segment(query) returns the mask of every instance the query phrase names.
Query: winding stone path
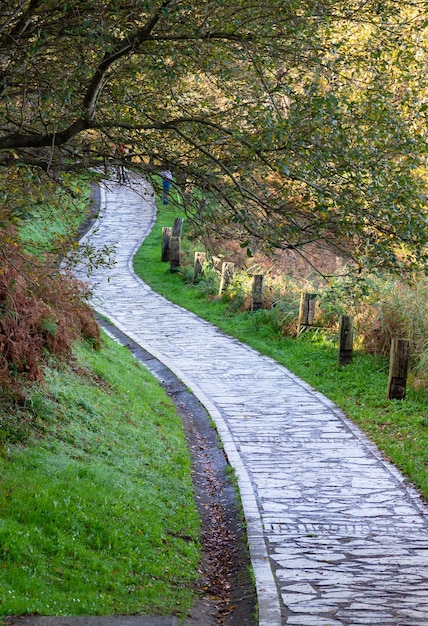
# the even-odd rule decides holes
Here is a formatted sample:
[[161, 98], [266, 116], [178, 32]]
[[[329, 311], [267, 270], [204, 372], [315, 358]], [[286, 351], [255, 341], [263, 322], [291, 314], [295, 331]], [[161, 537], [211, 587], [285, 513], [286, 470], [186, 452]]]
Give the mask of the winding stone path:
[[169, 302], [151, 290], [133, 272], [132, 259], [141, 242], [151, 229], [155, 218], [154, 197], [145, 183], [135, 180], [132, 189], [111, 183], [101, 189], [102, 216], [87, 237], [95, 246], [112, 245], [116, 248], [116, 264], [112, 269], [95, 271], [88, 279], [94, 290], [93, 304], [97, 311], [111, 320], [117, 327], [170, 368], [193, 392], [204, 405], [216, 424], [230, 463], [235, 468], [247, 523], [248, 538], [258, 594], [260, 626], [428, 626], [428, 508], [395, 468], [384, 460], [377, 450], [335, 405], [277, 363], [221, 332], [217, 328]]

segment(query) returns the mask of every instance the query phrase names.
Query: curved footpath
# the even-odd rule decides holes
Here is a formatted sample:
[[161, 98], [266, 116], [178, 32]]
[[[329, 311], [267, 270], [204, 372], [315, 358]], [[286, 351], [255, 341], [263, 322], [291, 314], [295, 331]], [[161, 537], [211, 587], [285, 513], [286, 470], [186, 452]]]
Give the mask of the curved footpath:
[[[156, 209], [152, 192], [144, 182], [133, 181], [132, 189], [112, 183], [101, 189], [101, 217], [86, 237], [94, 246], [113, 245], [116, 250], [116, 263], [112, 269], [97, 270], [87, 279], [94, 289], [93, 304], [96, 310], [175, 373], [203, 404], [215, 422], [229, 461], [236, 473], [247, 524], [248, 539], [258, 595], [260, 626], [298, 625], [303, 626], [428, 626], [428, 507], [394, 467], [385, 461], [377, 450], [334, 404], [281, 366], [155, 293], [137, 277], [133, 270], [132, 258], [154, 223]], [[81, 269], [78, 276], [85, 279], [85, 271]]]

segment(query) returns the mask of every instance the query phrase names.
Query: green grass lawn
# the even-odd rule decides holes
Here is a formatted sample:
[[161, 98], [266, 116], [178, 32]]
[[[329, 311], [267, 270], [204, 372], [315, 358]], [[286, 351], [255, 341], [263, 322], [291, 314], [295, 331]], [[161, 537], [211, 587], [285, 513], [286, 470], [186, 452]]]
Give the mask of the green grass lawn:
[[50, 204], [39, 202], [29, 208], [29, 212], [25, 219], [21, 221], [19, 228], [20, 237], [22, 241], [26, 242], [27, 251], [36, 256], [40, 256], [47, 252], [51, 252], [76, 232], [79, 227], [85, 220], [88, 214], [88, 210], [90, 191], [89, 181], [84, 178], [79, 179], [67, 178], [67, 185], [74, 195], [73, 199], [65, 189], [57, 192]]
[[341, 367], [337, 366], [338, 348], [336, 337], [327, 336], [323, 333], [308, 333], [299, 338], [285, 337], [274, 323], [269, 313], [263, 310], [254, 313], [246, 312], [237, 312], [233, 302], [207, 294], [209, 286], [205, 283], [195, 284], [185, 278], [191, 276], [191, 269], [186, 264], [192, 265], [191, 244], [185, 241], [186, 223], [183, 232], [183, 272], [171, 274], [168, 263], [161, 263], [161, 230], [163, 226], [170, 226], [176, 215], [170, 205], [167, 209], [159, 204], [157, 224], [136, 255], [134, 262], [136, 272], [157, 291], [171, 300], [215, 324], [225, 332], [245, 342], [262, 353], [272, 357], [336, 403], [352, 421], [359, 425], [387, 456], [401, 469], [428, 500], [428, 393], [423, 390], [418, 391], [409, 387], [405, 401], [386, 401], [386, 394], [389, 364], [385, 359], [373, 357], [356, 351], [352, 365]]
[[100, 353], [85, 344], [76, 346], [76, 363], [74, 367], [54, 368], [48, 372], [46, 389], [33, 392], [26, 411], [14, 417], [24, 421], [19, 430], [20, 443], [12, 443], [13, 419], [4, 409], [0, 417], [8, 437], [3, 443], [0, 467], [0, 615], [36, 613], [47, 615], [115, 614], [186, 614], [191, 607], [199, 557], [199, 520], [195, 510], [190, 472], [190, 460], [180, 421], [170, 400], [150, 374], [126, 350], [105, 337]]

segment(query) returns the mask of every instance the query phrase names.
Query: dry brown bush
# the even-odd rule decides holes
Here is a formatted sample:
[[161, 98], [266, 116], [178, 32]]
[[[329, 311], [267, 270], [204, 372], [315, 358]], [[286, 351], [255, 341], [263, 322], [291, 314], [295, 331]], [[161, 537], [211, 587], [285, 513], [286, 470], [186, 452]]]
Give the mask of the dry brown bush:
[[380, 296], [377, 303], [360, 311], [358, 322], [360, 326], [359, 334], [365, 351], [388, 356], [392, 337], [410, 340], [412, 359], [412, 373], [415, 386], [428, 387], [428, 312], [428, 280], [422, 277], [411, 285], [398, 279], [393, 283], [387, 293]]
[[95, 345], [99, 345], [100, 335], [93, 311], [85, 301], [82, 286], [70, 276], [63, 275], [48, 262], [41, 264], [21, 250], [14, 237], [13, 228], [0, 228], [0, 386], [4, 392], [19, 398], [23, 397], [23, 390], [28, 383], [43, 380], [43, 366], [48, 355], [65, 358], [70, 355], [73, 341], [80, 337], [91, 339]]
[[[387, 274], [381, 278], [369, 275], [354, 284], [347, 280], [347, 266], [345, 260], [331, 250], [324, 249], [314, 244], [305, 248], [306, 260], [296, 251], [290, 249], [268, 257], [259, 252], [249, 259], [237, 241], [211, 239], [208, 244], [217, 246], [213, 250], [219, 250], [225, 260], [234, 262], [242, 274], [262, 273], [266, 276], [263, 308], [272, 311], [271, 317], [285, 335], [295, 336], [297, 331], [300, 294], [303, 290], [326, 296], [317, 309], [315, 324], [329, 330], [330, 334], [337, 336], [340, 314], [351, 315], [354, 319], [356, 345], [364, 352], [375, 355], [389, 356], [392, 337], [410, 339], [411, 349], [411, 374], [413, 386], [428, 388], [428, 280], [425, 275], [394, 277]], [[249, 282], [242, 291], [243, 295], [240, 305], [242, 311], [251, 309], [250, 276], [246, 276]], [[332, 286], [313, 270], [315, 265], [327, 276], [332, 275]]]

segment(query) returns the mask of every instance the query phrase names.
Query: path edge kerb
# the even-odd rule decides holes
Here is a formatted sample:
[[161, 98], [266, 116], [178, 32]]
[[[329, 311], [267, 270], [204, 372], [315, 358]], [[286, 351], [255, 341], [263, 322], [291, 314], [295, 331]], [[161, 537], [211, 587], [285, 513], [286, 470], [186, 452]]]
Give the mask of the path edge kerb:
[[[193, 380], [189, 379], [185, 373], [177, 367], [174, 361], [147, 344], [123, 326], [121, 322], [115, 319], [99, 305], [93, 304], [93, 308], [101, 315], [105, 317], [125, 335], [140, 346], [169, 369], [194, 395], [204, 407], [214, 422], [222, 443], [228, 461], [235, 472], [246, 524], [246, 531], [251, 562], [253, 570], [257, 595], [259, 620], [259, 626], [282, 626], [279, 593], [270, 562], [263, 532], [263, 527], [252, 482], [246, 470], [227, 425], [218, 409]], [[155, 224], [157, 210], [155, 206], [153, 217], [146, 229], [141, 231], [141, 239], [129, 252], [127, 267], [130, 274], [147, 289], [154, 291], [135, 272], [133, 266], [133, 259], [140, 246]], [[106, 208], [107, 203], [104, 186], [100, 183], [100, 210], [97, 218], [91, 228], [80, 240], [82, 242], [89, 238], [92, 231], [96, 229]], [[146, 198], [143, 202], [150, 203]], [[170, 306], [177, 306], [173, 302]]]
[[[233, 468], [236, 474], [239, 492], [246, 523], [246, 531], [251, 561], [253, 567], [255, 579], [259, 613], [259, 626], [282, 626], [279, 601], [276, 583], [272, 571], [263, 533], [263, 528], [252, 484], [227, 426], [220, 412], [211, 400], [209, 400], [202, 390], [166, 357], [149, 346], [143, 344], [141, 340], [122, 326], [117, 320], [108, 317], [111, 323], [130, 339], [139, 345], [169, 369], [190, 391], [204, 407], [214, 422], [229, 463]], [[98, 312], [107, 318], [107, 314], [98, 307]]]

